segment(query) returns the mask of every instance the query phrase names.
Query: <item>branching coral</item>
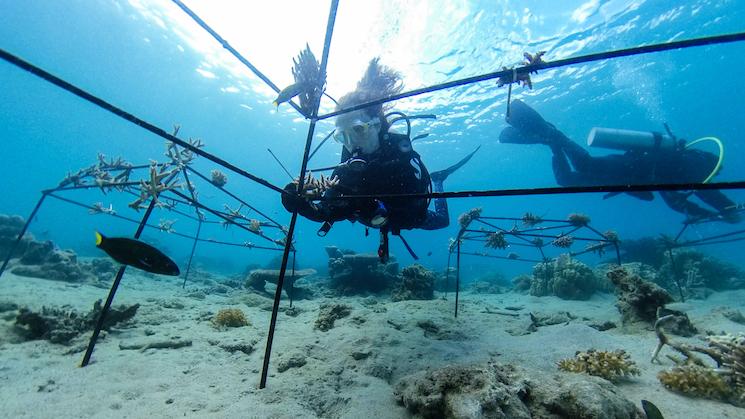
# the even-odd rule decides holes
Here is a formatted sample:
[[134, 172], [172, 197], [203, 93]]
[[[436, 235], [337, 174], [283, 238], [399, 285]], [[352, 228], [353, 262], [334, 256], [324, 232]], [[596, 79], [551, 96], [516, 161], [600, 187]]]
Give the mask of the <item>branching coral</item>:
[[248, 229], [253, 232], [259, 234], [263, 233], [262, 232], [261, 227], [261, 223], [259, 220], [255, 219], [250, 219], [249, 222]]
[[[191, 150], [186, 148], [180, 149], [175, 143], [167, 142], [165, 156], [171, 160], [171, 164], [175, 165], [178, 168], [191, 164], [196, 157], [195, 153]], [[200, 139], [189, 138], [187, 141], [189, 145], [197, 149], [203, 148], [204, 145]], [[179, 126], [175, 126], [173, 136], [178, 135]]]
[[613, 242], [618, 241], [619, 237], [617, 232], [613, 230], [608, 230], [603, 233], [603, 237], [607, 240]]
[[560, 360], [557, 364], [559, 369], [564, 371], [578, 373], [585, 373], [604, 378], [610, 381], [615, 381], [635, 375], [640, 375], [640, 371], [636, 366], [635, 362], [631, 360], [629, 356], [624, 350], [608, 351], [598, 351], [591, 349], [585, 352], [577, 352], [574, 359], [566, 359]]
[[523, 215], [522, 219], [522, 223], [527, 227], [532, 227], [543, 222], [543, 221], [542, 217], [536, 215], [529, 212], [527, 212]]
[[579, 213], [571, 213], [568, 217], [567, 221], [574, 226], [578, 227], [582, 227], [587, 226], [590, 222], [590, 217], [585, 214]]
[[172, 233], [176, 231], [173, 227], [173, 226], [176, 222], [176, 220], [174, 220], [160, 219], [158, 227], [160, 231], [168, 233]]
[[150, 167], [149, 176], [149, 180], [140, 180], [140, 193], [139, 197], [128, 205], [131, 209], [139, 210], [148, 199], [152, 199], [159, 203], [158, 198], [162, 192], [179, 187], [173, 180], [178, 169], [167, 170], [164, 166], [158, 171], [157, 163], [153, 162]]
[[745, 404], [745, 334], [733, 335], [728, 334], [726, 335], [708, 337], [709, 344], [712, 349], [718, 356], [713, 356], [720, 366], [720, 373], [726, 377], [730, 384], [734, 385], [733, 391], [740, 404]]
[[93, 205], [89, 210], [89, 214], [104, 214], [115, 215], [116, 211], [113, 209], [113, 205], [111, 203], [108, 207], [104, 207], [102, 202], [97, 202], [93, 204]]
[[458, 221], [462, 228], [466, 228], [472, 221], [480, 216], [482, 212], [482, 207], [477, 207], [471, 209], [464, 213], [459, 216]]
[[212, 322], [215, 327], [222, 328], [230, 328], [241, 327], [249, 325], [249, 322], [242, 310], [233, 308], [229, 309], [220, 309], [213, 319]]
[[599, 242], [595, 243], [588, 243], [585, 248], [585, 251], [595, 253], [600, 257], [602, 257], [606, 252], [605, 248], [609, 245], [608, 244], [604, 242]]
[[306, 48], [300, 52], [297, 59], [293, 58], [294, 65], [292, 71], [293, 76], [296, 83], [304, 86], [299, 95], [300, 107], [306, 115], [310, 114], [317, 99], [323, 91], [326, 77], [325, 73], [321, 71], [320, 64], [306, 43]]
[[681, 365], [673, 368], [667, 371], [661, 371], [657, 376], [660, 381], [666, 388], [683, 393], [688, 395], [712, 399], [726, 399], [731, 396], [732, 390], [721, 376], [711, 368], [695, 365]]
[[568, 248], [572, 246], [574, 242], [574, 238], [572, 236], [563, 234], [554, 239], [551, 244], [556, 247], [561, 248]]
[[[302, 194], [305, 198], [313, 200], [315, 199], [319, 199], [326, 191], [335, 187], [339, 184], [339, 179], [335, 176], [328, 178], [321, 174], [318, 179], [314, 178], [311, 173], [308, 173], [304, 181]], [[297, 177], [293, 182], [296, 186], [300, 183]]]
[[227, 183], [228, 179], [226, 175], [219, 170], [216, 169], [211, 171], [211, 183], [219, 187], [224, 187]]
[[[745, 405], [745, 334], [713, 336], [707, 337], [709, 347], [702, 347], [677, 343], [669, 340], [660, 327], [673, 316], [668, 315], [659, 318], [655, 325], [655, 331], [658, 338], [658, 344], [653, 353], [652, 362], [655, 362], [662, 348], [667, 345], [685, 357], [683, 360], [667, 355], [678, 365], [671, 370], [662, 372], [657, 376], [663, 384], [669, 389], [700, 397], [722, 399], [741, 406]], [[695, 354], [697, 352], [709, 356], [717, 365], [716, 369], [712, 368]]]
[[484, 245], [485, 247], [497, 249], [505, 249], [510, 245], [505, 238], [504, 232], [494, 232], [488, 233], [486, 241]]

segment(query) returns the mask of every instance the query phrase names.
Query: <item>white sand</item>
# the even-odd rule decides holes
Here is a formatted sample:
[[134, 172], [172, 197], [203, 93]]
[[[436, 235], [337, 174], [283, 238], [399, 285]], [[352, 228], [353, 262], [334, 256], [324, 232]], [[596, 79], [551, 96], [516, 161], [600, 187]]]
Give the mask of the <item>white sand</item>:
[[[459, 318], [453, 319], [453, 294], [447, 300], [388, 302], [366, 307], [358, 297], [336, 300], [353, 306], [352, 315], [336, 322], [336, 327], [327, 332], [313, 330], [319, 304], [330, 299], [295, 302], [301, 313], [295, 318], [280, 312], [267, 389], [258, 390], [258, 386], [270, 313], [255, 304], [267, 306], [269, 300], [250, 297], [248, 290], [209, 295], [203, 300], [187, 296], [188, 292], [207, 286], [195, 283], [182, 290], [180, 280], [148, 278], [130, 273], [125, 276], [114, 305], [141, 303], [131, 328], [113, 330], [98, 342], [91, 366], [78, 368], [84, 352], [65, 353], [87, 344], [88, 335], [77, 339], [72, 346], [55, 345], [45, 341], [20, 342], [12, 330], [15, 312], [7, 312], [0, 322], [0, 416], [11, 418], [51, 418], [94, 417], [101, 418], [188, 417], [211, 418], [254, 417], [353, 417], [398, 418], [410, 415], [394, 401], [393, 385], [375, 376], [388, 369], [393, 383], [406, 374], [451, 363], [481, 362], [491, 358], [524, 367], [555, 371], [556, 361], [587, 349], [625, 349], [643, 370], [642, 375], [618, 386], [627, 397], [638, 404], [642, 398], [653, 401], [667, 418], [743, 418], [745, 410], [724, 403], [684, 397], [665, 390], [656, 379], [657, 372], [672, 365], [650, 365], [649, 358], [656, 341], [653, 331], [629, 335], [618, 328], [603, 333], [587, 326], [583, 319], [620, 321], [611, 296], [596, 297], [586, 302], [565, 301], [550, 297], [539, 298], [514, 294], [490, 295], [462, 294]], [[105, 299], [108, 289], [16, 276], [6, 272], [0, 280], [0, 299], [32, 307], [69, 305], [86, 313], [97, 299]], [[699, 330], [745, 332], [745, 327], [725, 319], [718, 311], [721, 307], [741, 308], [745, 290], [720, 294], [674, 307], [685, 309]], [[515, 337], [505, 330], [521, 330], [529, 323], [525, 314], [517, 318], [484, 312], [487, 306], [492, 311], [504, 311], [505, 306], [524, 306], [523, 312], [548, 314], [566, 310], [579, 318], [569, 323], [543, 327], [534, 333]], [[219, 331], [209, 321], [220, 308], [240, 307], [252, 322], [252, 326]], [[119, 350], [119, 342], [131, 343], [174, 338], [191, 339], [194, 345], [179, 349]], [[416, 322], [429, 319], [450, 333], [454, 340], [427, 338]], [[218, 343], [257, 342], [251, 355], [220, 349]], [[294, 355], [306, 357], [306, 365], [278, 373], [277, 363]], [[163, 308], [179, 302], [184, 308]]]

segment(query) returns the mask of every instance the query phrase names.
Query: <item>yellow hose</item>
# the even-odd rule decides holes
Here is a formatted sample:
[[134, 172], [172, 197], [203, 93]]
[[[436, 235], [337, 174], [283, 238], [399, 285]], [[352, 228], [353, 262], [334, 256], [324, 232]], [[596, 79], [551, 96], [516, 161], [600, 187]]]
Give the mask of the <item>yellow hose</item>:
[[707, 141], [712, 141], [717, 145], [719, 149], [719, 153], [718, 160], [714, 168], [711, 172], [703, 181], [704, 184], [710, 182], [713, 177], [717, 174], [721, 167], [724, 157], [724, 148], [721, 140], [712, 136], [707, 137], [703, 137], [691, 142], [686, 144], [684, 148], [688, 149], [690, 147], [696, 144]]

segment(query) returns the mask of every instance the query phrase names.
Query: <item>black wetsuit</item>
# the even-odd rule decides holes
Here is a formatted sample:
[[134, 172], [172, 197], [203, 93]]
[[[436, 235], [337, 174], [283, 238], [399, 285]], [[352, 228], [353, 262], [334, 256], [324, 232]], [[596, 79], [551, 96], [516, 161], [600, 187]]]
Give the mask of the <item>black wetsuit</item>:
[[[593, 157], [583, 148], [561, 134], [560, 139], [548, 143], [553, 151], [552, 166], [557, 183], [563, 186], [583, 186], [633, 184], [700, 183], [713, 171], [718, 158], [712, 153], [694, 149], [674, 150], [660, 150], [647, 152], [635, 151], [599, 157]], [[728, 213], [735, 216], [735, 204], [719, 190], [698, 190], [693, 193], [705, 203], [718, 211], [714, 212], [704, 208], [688, 200], [691, 193], [678, 191], [659, 191], [660, 195], [669, 207], [692, 218], [709, 217]], [[654, 199], [651, 192], [633, 192], [629, 195], [646, 200]]]
[[[283, 197], [283, 203], [289, 211], [295, 206], [299, 214], [313, 221], [330, 222], [343, 220], [358, 221], [367, 226], [372, 226], [371, 219], [381, 211], [381, 203], [387, 215], [388, 222], [382, 227], [396, 234], [401, 230], [419, 228], [429, 230], [445, 228], [449, 225], [449, 215], [445, 199], [435, 199], [435, 211], [428, 210], [429, 199], [395, 198], [384, 198], [379, 201], [371, 198], [347, 199], [332, 199], [341, 195], [371, 195], [421, 193], [426, 193], [432, 190], [431, 178], [418, 153], [413, 150], [409, 137], [394, 133], [380, 134], [380, 148], [373, 153], [362, 157], [365, 163], [361, 168], [343, 164], [336, 168], [332, 175], [338, 177], [339, 181], [338, 185], [324, 193], [324, 199], [316, 203], [302, 202]], [[435, 182], [435, 191], [442, 191], [442, 182]], [[350, 156], [346, 151], [342, 155], [342, 162], [346, 162]]]

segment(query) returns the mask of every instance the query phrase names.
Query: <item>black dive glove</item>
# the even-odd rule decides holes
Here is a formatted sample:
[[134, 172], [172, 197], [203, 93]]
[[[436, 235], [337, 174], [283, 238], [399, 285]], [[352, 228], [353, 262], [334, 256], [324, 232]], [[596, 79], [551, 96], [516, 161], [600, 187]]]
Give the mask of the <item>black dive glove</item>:
[[292, 182], [286, 185], [283, 189], [289, 193], [282, 194], [282, 203], [286, 210], [290, 212], [294, 212], [296, 211], [301, 215], [306, 216], [315, 213], [316, 209], [308, 200], [298, 196], [297, 193], [297, 183]]

